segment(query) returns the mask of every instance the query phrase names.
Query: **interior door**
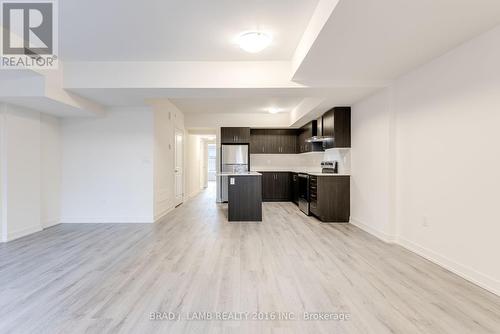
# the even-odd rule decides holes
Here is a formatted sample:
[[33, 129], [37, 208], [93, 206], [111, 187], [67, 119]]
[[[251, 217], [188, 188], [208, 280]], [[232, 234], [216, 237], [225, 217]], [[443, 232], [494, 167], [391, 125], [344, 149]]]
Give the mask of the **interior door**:
[[175, 146], [174, 148], [175, 152], [174, 171], [175, 193], [175, 204], [176, 206], [180, 205], [183, 201], [183, 141], [183, 131], [179, 130], [180, 129], [175, 129]]

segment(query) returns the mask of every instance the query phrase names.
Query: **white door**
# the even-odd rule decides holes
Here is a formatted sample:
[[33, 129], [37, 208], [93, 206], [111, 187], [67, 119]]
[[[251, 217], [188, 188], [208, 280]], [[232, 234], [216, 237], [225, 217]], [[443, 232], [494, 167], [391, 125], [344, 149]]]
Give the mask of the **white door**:
[[175, 129], [175, 160], [174, 165], [175, 181], [175, 204], [176, 206], [180, 205], [183, 201], [183, 133], [180, 129]]

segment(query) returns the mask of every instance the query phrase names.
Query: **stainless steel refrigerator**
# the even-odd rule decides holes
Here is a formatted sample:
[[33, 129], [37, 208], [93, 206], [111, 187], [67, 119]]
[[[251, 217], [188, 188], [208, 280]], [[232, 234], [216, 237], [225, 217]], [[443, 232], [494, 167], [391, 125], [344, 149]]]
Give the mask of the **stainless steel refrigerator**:
[[[249, 171], [249, 147], [246, 143], [245, 145], [221, 145], [221, 173], [244, 173]], [[220, 179], [221, 185], [221, 198], [223, 202], [228, 201], [228, 177], [223, 175]]]

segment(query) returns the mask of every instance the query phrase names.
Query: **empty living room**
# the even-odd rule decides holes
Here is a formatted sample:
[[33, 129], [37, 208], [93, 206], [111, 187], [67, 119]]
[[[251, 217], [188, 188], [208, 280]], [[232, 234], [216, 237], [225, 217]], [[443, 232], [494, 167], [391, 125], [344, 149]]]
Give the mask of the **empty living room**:
[[500, 334], [500, 0], [144, 0], [0, 0], [0, 334], [34, 333], [189, 333]]

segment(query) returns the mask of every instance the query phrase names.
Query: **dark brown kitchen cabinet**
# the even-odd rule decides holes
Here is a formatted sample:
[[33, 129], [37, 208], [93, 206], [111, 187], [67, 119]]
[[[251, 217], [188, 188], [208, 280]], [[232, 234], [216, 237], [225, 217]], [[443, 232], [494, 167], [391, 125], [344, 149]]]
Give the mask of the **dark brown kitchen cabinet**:
[[250, 127], [221, 127], [221, 144], [246, 144], [250, 143]]
[[335, 107], [324, 114], [322, 118], [322, 135], [328, 137], [333, 137], [334, 141], [327, 141], [323, 142], [323, 149], [336, 148], [347, 148], [351, 147], [351, 107]]
[[255, 154], [261, 154], [266, 153], [266, 131], [268, 130], [262, 129], [251, 129], [250, 138], [250, 153]]
[[266, 202], [279, 201], [290, 201], [292, 198], [292, 173], [288, 172], [260, 172], [262, 175], [262, 201]]
[[292, 173], [291, 186], [292, 198], [292, 202], [298, 205], [299, 197], [299, 190], [298, 173]]
[[297, 140], [297, 153], [305, 153], [310, 152], [323, 151], [322, 144], [320, 143], [315, 143], [307, 142], [307, 139], [317, 135], [317, 120], [310, 122], [299, 129]]
[[310, 176], [310, 210], [313, 215], [323, 222], [349, 222], [350, 214], [350, 176]]
[[293, 129], [251, 129], [250, 152], [254, 154], [292, 154], [296, 153], [297, 143], [297, 131]]
[[261, 197], [262, 193], [261, 183], [261, 175], [250, 175], [240, 176], [234, 175], [228, 178], [228, 221], [262, 221], [262, 201]]
[[274, 134], [277, 145], [278, 153], [285, 154], [295, 154], [297, 146], [297, 130], [286, 130], [274, 130]]

